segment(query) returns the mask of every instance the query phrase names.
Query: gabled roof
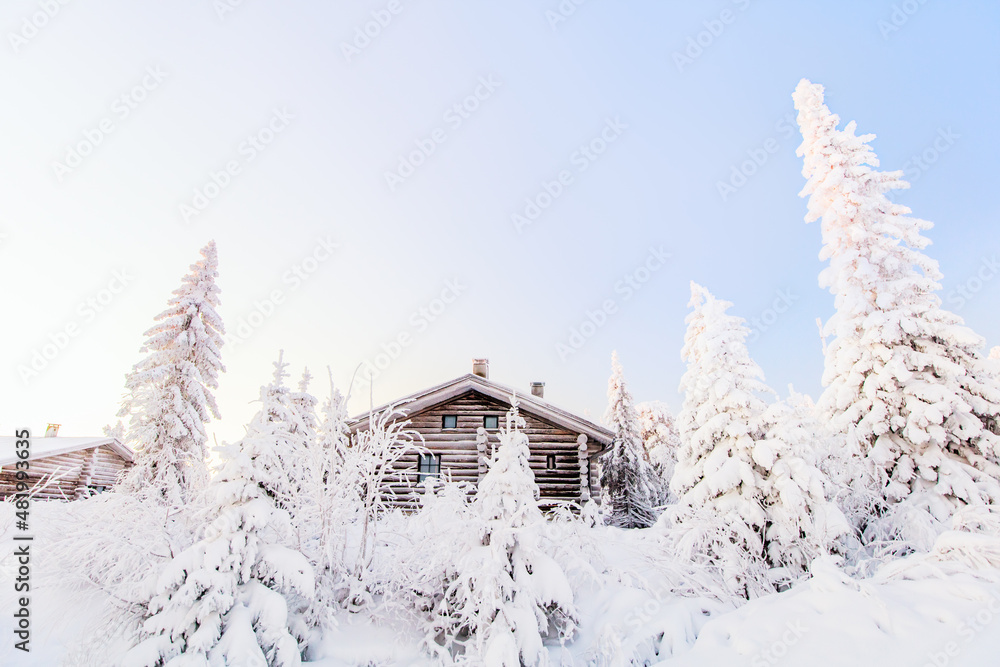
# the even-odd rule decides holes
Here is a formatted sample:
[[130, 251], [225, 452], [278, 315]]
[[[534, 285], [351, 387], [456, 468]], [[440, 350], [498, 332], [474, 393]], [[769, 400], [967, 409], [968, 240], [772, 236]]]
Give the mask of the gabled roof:
[[458, 378], [403, 398], [352, 418], [348, 422], [350, 429], [356, 431], [366, 427], [372, 412], [378, 413], [393, 405], [397, 405], [409, 415], [413, 415], [424, 410], [446, 402], [470, 391], [474, 391], [505, 403], [509, 404], [512, 396], [516, 393], [519, 408], [527, 412], [578, 433], [586, 434], [591, 441], [604, 446], [610, 445], [614, 436], [612, 432], [605, 428], [527, 393], [516, 392], [511, 388], [474, 374], [467, 374]]
[[[90, 449], [106, 445], [129, 462], [134, 462], [134, 452], [115, 438], [101, 437], [31, 437], [28, 461], [37, 459]], [[15, 463], [18, 459], [16, 452], [16, 438], [11, 436], [0, 436], [0, 466], [6, 466]]]

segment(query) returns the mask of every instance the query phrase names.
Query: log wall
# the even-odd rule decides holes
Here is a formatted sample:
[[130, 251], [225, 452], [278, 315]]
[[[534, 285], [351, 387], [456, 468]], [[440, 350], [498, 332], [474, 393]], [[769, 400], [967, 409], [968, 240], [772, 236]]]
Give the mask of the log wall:
[[[471, 391], [450, 401], [409, 416], [410, 428], [423, 436], [423, 445], [428, 451], [441, 457], [441, 478], [470, 482], [470, 494], [486, 469], [486, 462], [499, 442], [498, 429], [489, 429], [484, 436], [478, 430], [484, 426], [484, 416], [496, 416], [500, 426], [504, 426], [509, 405]], [[542, 507], [558, 501], [579, 501], [590, 493], [586, 481], [592, 473], [588, 464], [585, 440], [581, 450], [580, 434], [555, 425], [522, 409], [520, 413], [527, 423], [523, 431], [528, 436], [530, 453], [529, 462], [540, 490]], [[417, 504], [422, 489], [417, 488], [419, 455], [415, 454], [403, 458], [396, 467], [408, 484], [400, 480], [390, 485], [397, 505], [411, 507]], [[457, 415], [457, 427], [445, 429], [442, 422], [445, 415]], [[547, 459], [550, 454], [555, 456], [555, 469], [547, 469]]]
[[[28, 472], [29, 494], [38, 499], [70, 500], [81, 497], [86, 497], [101, 487], [110, 488], [121, 472], [131, 465], [108, 446], [99, 447], [30, 460]], [[0, 501], [16, 493], [15, 464], [9, 464], [0, 469]]]

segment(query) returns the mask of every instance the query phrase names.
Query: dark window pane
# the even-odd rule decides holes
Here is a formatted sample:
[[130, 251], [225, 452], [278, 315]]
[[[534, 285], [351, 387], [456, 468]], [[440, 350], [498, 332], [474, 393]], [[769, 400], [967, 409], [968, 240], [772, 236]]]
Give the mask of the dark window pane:
[[440, 476], [441, 459], [441, 455], [437, 454], [422, 454], [419, 456], [418, 471], [418, 482], [422, 482], [428, 477]]
[[556, 458], [555, 454], [548, 454], [546, 462], [547, 464], [547, 469], [556, 469]]

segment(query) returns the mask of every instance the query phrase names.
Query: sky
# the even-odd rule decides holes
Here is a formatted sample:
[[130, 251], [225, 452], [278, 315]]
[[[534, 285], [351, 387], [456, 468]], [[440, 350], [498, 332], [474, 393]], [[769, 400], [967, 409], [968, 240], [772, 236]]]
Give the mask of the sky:
[[546, 382], [546, 400], [597, 420], [604, 412], [611, 351], [617, 350], [636, 401], [661, 400], [677, 411], [690, 280], [700, 282], [750, 323], [749, 349], [774, 389], [820, 394], [823, 358], [817, 323], [833, 314], [833, 296], [818, 286], [820, 228], [806, 222], [792, 93], [801, 77], [825, 85], [830, 109], [870, 134], [883, 169], [902, 169], [913, 187], [894, 198], [934, 224], [927, 250], [944, 272], [940, 297], [992, 346], [1000, 344], [996, 176], [1000, 93], [1000, 4], [981, 2], [843, 2], [512, 0], [503, 3], [388, 0], [343, 3], [212, 0], [162, 2], [15, 0], [0, 5], [0, 279], [5, 297], [0, 432], [61, 422], [63, 435], [95, 435], [116, 417], [126, 373], [139, 359], [143, 336], [207, 241], [218, 243], [223, 317], [229, 332], [218, 396], [223, 418], [209, 428], [218, 441], [240, 438], [280, 349], [296, 380], [306, 366], [315, 377], [310, 389], [323, 398], [331, 376], [356, 413], [470, 372], [473, 357], [490, 358], [492, 379], [527, 392], [531, 381]]

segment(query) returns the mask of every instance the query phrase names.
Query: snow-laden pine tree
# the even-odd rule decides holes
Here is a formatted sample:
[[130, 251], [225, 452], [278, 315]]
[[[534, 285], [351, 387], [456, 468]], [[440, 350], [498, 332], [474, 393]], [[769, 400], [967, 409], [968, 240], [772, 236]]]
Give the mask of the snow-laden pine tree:
[[219, 412], [213, 392], [218, 386], [218, 373], [225, 370], [220, 354], [225, 328], [216, 311], [220, 303], [219, 296], [216, 244], [213, 240], [201, 250], [202, 258], [193, 265], [169, 300], [167, 309], [155, 317], [156, 324], [144, 333], [146, 340], [139, 352], [148, 355], [134, 366], [126, 378], [126, 392], [118, 417], [130, 417], [124, 442], [136, 452], [135, 464], [119, 486], [123, 491], [146, 495], [165, 505], [179, 505], [188, 501], [193, 490], [207, 482], [205, 425], [212, 417], [219, 418]]
[[450, 652], [459, 651], [462, 663], [500, 667], [547, 665], [550, 661], [542, 638], [552, 636], [563, 642], [575, 634], [576, 616], [571, 588], [563, 570], [541, 547], [544, 518], [538, 506], [539, 490], [530, 467], [528, 438], [514, 398], [500, 434], [500, 443], [489, 464], [489, 470], [479, 482], [473, 509], [478, 527], [457, 553], [453, 578], [436, 610], [426, 644], [430, 649]]
[[290, 393], [289, 399], [292, 405], [297, 411], [300, 424], [301, 436], [304, 442], [311, 444], [317, 437], [319, 422], [316, 407], [319, 400], [308, 391], [312, 376], [306, 367], [298, 386], [298, 391]]
[[768, 567], [784, 569], [782, 574], [771, 576], [772, 580], [793, 580], [804, 574], [814, 558], [843, 550], [851, 531], [848, 521], [835, 500], [834, 494], [838, 489], [828, 478], [818, 464], [821, 456], [827, 456], [831, 440], [829, 433], [816, 418], [811, 399], [793, 391], [788, 398], [771, 404], [764, 415], [765, 438], [754, 447], [754, 463], [768, 471], [764, 477], [762, 504], [767, 515], [764, 538]]
[[891, 202], [886, 195], [893, 190], [909, 187], [899, 172], [876, 172], [879, 163], [869, 144], [875, 135], [856, 136], [854, 121], [838, 131], [839, 118], [825, 106], [822, 86], [802, 80], [793, 95], [803, 142], [796, 152], [804, 159], [803, 175], [809, 180], [800, 195], [809, 197], [806, 222], [820, 220], [823, 243], [821, 258], [830, 262], [820, 275], [820, 285], [834, 293], [836, 311], [822, 331], [833, 339], [826, 348], [825, 389], [819, 404], [837, 431], [845, 436], [856, 455], [842, 463], [854, 471], [854, 483], [882, 499], [872, 515], [858, 525], [867, 542], [875, 542], [900, 537], [915, 546], [928, 546], [959, 506], [990, 504], [1000, 500], [997, 423], [1000, 412], [1000, 383], [983, 365], [984, 340], [963, 325], [960, 317], [943, 309], [936, 293], [941, 275], [937, 263], [921, 252], [930, 242], [922, 234], [932, 223], [908, 217], [911, 209]]
[[[319, 420], [317, 410], [318, 399], [308, 391], [312, 377], [309, 370], [305, 367], [296, 392], [289, 392], [288, 398], [295, 417], [289, 424], [289, 430], [299, 446], [299, 455], [293, 459], [290, 477], [300, 483], [300, 491], [296, 494], [291, 512], [294, 519], [298, 519], [298, 515], [304, 504], [312, 502], [301, 493], [301, 488], [310, 472], [311, 460], [310, 452], [318, 443]], [[301, 523], [296, 521], [297, 527]]]
[[660, 495], [657, 505], [672, 504], [676, 500], [669, 490], [669, 485], [677, 460], [677, 452], [680, 446], [680, 436], [671, 411], [665, 403], [658, 401], [650, 401], [637, 404], [636, 409], [639, 419], [639, 433], [649, 460], [659, 478]]
[[297, 638], [304, 630], [289, 613], [313, 595], [313, 573], [304, 555], [283, 545], [291, 523], [288, 513], [274, 504], [289, 481], [280, 478], [281, 470], [268, 463], [280, 457], [280, 442], [264, 431], [248, 433], [241, 442], [224, 449], [225, 463], [207, 490], [210, 501], [209, 521], [202, 539], [173, 558], [158, 577], [141, 632], [142, 640], [129, 651], [122, 663], [123, 667], [242, 666], [300, 666], [301, 656]]
[[691, 312], [686, 320], [688, 325], [682, 354], [688, 366], [680, 384], [685, 396], [678, 422], [682, 443], [670, 488], [680, 499], [666, 514], [672, 547], [717, 571], [731, 593], [748, 597], [770, 592], [773, 580], [794, 578], [802, 573], [810, 558], [826, 552], [845, 526], [838, 512], [826, 499], [821, 473], [797, 453], [779, 411], [770, 410], [762, 397], [774, 393], [763, 382], [763, 373], [749, 355], [745, 342], [749, 331], [743, 319], [726, 313], [731, 304], [717, 299], [701, 286], [692, 282]]
[[656, 508], [657, 501], [662, 494], [660, 481], [648, 459], [640, 433], [639, 418], [631, 395], [626, 386], [622, 367], [618, 359], [617, 352], [612, 352], [612, 373], [609, 379], [607, 394], [609, 403], [604, 419], [614, 434], [614, 440], [600, 461], [602, 496], [602, 504], [609, 524], [623, 528], [645, 528], [655, 523], [658, 514]]
[[316, 596], [306, 615], [307, 622], [314, 627], [333, 625], [332, 613], [343, 603], [348, 569], [346, 561], [347, 534], [349, 525], [359, 510], [358, 495], [346, 482], [344, 466], [350, 442], [347, 421], [346, 401], [334, 384], [330, 369], [330, 394], [321, 407], [322, 420], [319, 424], [317, 438], [308, 448], [306, 473], [303, 479], [300, 508], [297, 522], [311, 538], [306, 551], [316, 573]]
[[[294, 512], [298, 505], [307, 456], [307, 449], [316, 433], [303, 411], [304, 404], [314, 404], [315, 399], [310, 396], [308, 401], [303, 395], [304, 390], [294, 395], [285, 384], [287, 363], [283, 361], [283, 350], [275, 363], [272, 382], [261, 387], [259, 397], [260, 407], [247, 427], [246, 438], [260, 438], [275, 443], [274, 447], [261, 449], [259, 455], [263, 459], [258, 463], [276, 482], [266, 489], [279, 508]], [[315, 424], [315, 412], [311, 416]]]
[[350, 445], [350, 432], [347, 422], [348, 418], [347, 399], [334, 384], [331, 370], [327, 369], [330, 376], [330, 395], [321, 407], [322, 417], [317, 433], [317, 440], [320, 450], [324, 452], [324, 478], [332, 481], [336, 475], [345, 458], [347, 450]]

